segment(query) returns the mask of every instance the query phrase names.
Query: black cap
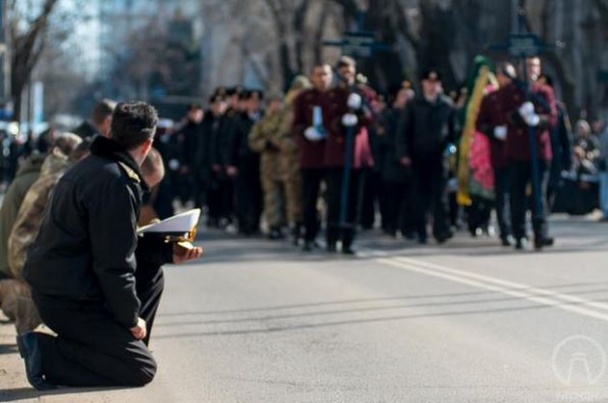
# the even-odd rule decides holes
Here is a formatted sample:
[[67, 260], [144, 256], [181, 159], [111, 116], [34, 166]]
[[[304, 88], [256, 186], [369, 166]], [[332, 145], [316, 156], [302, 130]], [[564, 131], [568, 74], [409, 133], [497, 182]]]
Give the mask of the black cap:
[[227, 91], [227, 96], [235, 96], [235, 95], [240, 97], [243, 93], [245, 90], [243, 86], [241, 85], [236, 85], [238, 86], [230, 87]]
[[215, 95], [224, 96], [224, 97], [228, 95], [228, 90], [226, 87], [222, 86], [216, 88], [213, 94], [215, 97]]
[[261, 101], [262, 100], [264, 99], [264, 95], [262, 90], [256, 89], [253, 90], [251, 90], [245, 91], [243, 100], [244, 99], [249, 100], [249, 99], [256, 98]]
[[225, 101], [225, 96], [223, 95], [218, 94], [214, 94], [210, 97], [209, 102], [211, 104], [215, 104], [213, 103], [221, 102]]
[[424, 71], [423, 72], [421, 76], [421, 80], [437, 81], [441, 81], [441, 76], [439, 72], [437, 70], [433, 69], [428, 69]]

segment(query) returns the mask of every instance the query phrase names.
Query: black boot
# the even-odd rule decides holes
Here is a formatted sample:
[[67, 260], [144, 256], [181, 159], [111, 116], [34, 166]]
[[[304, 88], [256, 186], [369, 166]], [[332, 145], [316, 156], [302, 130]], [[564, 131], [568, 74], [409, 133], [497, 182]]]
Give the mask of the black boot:
[[17, 336], [17, 343], [20, 355], [24, 359], [27, 379], [32, 386], [38, 390], [45, 390], [56, 389], [57, 386], [45, 380], [43, 376], [42, 361], [37, 335], [33, 332], [27, 332]]
[[535, 250], [540, 250], [544, 248], [545, 247], [550, 247], [554, 245], [554, 239], [550, 237], [535, 237], [534, 242], [534, 246]]
[[342, 253], [346, 255], [354, 255], [355, 251], [353, 250], [352, 246], [354, 239], [354, 230], [352, 229], [344, 229], [342, 235]]
[[280, 227], [274, 227], [272, 228], [271, 228], [268, 238], [271, 240], [277, 240], [284, 239], [284, 236], [282, 232]]

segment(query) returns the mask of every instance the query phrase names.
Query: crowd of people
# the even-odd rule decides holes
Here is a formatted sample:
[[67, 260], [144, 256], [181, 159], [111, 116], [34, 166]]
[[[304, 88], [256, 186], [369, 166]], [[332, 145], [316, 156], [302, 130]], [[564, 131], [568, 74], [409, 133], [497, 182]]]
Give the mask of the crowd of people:
[[[534, 247], [541, 249], [553, 243], [546, 226], [546, 215], [555, 210], [581, 215], [599, 207], [608, 218], [608, 130], [600, 118], [590, 123], [581, 119], [571, 128], [564, 104], [556, 99], [551, 78], [542, 72], [539, 58], [528, 59], [524, 70], [505, 62], [495, 65], [481, 56], [476, 59], [470, 81], [458, 91], [448, 93], [443, 86], [440, 72], [430, 69], [423, 72], [418, 86], [406, 80], [384, 93], [376, 93], [356, 70], [356, 61], [342, 56], [335, 68], [323, 63], [314, 66], [308, 76], [296, 76], [286, 94], [268, 94], [241, 86], [216, 88], [206, 107], [201, 103], [191, 104], [184, 118], [178, 121], [161, 120], [154, 144], [163, 157], [167, 175], [152, 193], [152, 202], [160, 219], [171, 216], [178, 208], [201, 207], [206, 226], [250, 236], [264, 233], [271, 241], [289, 237], [306, 252], [319, 247], [319, 233], [323, 227], [327, 251], [351, 254], [356, 229], [370, 230], [378, 224], [388, 236], [428, 243], [429, 233], [440, 244], [450, 239], [456, 229], [465, 228], [473, 236], [499, 234], [502, 245], [527, 248], [526, 211], [531, 206]], [[72, 131], [84, 138], [108, 131], [111, 103], [103, 100], [84, 123]], [[46, 151], [52, 136], [44, 135], [24, 149]], [[21, 170], [36, 164], [36, 153], [32, 153]], [[496, 225], [491, 224], [492, 210], [496, 216]]]
[[[159, 120], [155, 108], [143, 102], [119, 103], [103, 99], [81, 125], [66, 133], [48, 132], [3, 155], [17, 154], [21, 166], [3, 170], [8, 185], [0, 212], [0, 308], [16, 325], [20, 353], [25, 358], [28, 381], [39, 390], [63, 386], [144, 385], [152, 380], [157, 366], [147, 347], [163, 289], [162, 265], [199, 259], [203, 251], [187, 242], [167, 243], [164, 237], [137, 235], [136, 228], [173, 215], [176, 209], [201, 208], [207, 227], [252, 236], [263, 233], [272, 241], [288, 238], [306, 253], [321, 248], [320, 233], [324, 233], [326, 252], [353, 255], [356, 230], [374, 228], [378, 216], [385, 236], [427, 243], [431, 235], [439, 245], [450, 240], [457, 228], [465, 227], [472, 236], [491, 235], [494, 210], [500, 243], [506, 247], [540, 250], [553, 245], [546, 216], [560, 204], [560, 193], [602, 210], [604, 222], [608, 217], [608, 129], [602, 121], [577, 120], [572, 131], [565, 107], [556, 97], [550, 77], [542, 74], [540, 59], [531, 57], [520, 69], [505, 61], [495, 65], [483, 57], [476, 58], [470, 82], [458, 92], [446, 93], [438, 70], [424, 70], [419, 87], [405, 80], [386, 94], [375, 92], [357, 71], [356, 61], [345, 56], [334, 66], [315, 63], [308, 76], [297, 76], [284, 96], [240, 87], [216, 89], [207, 106], [192, 103], [182, 121]], [[526, 222], [530, 210], [533, 239], [529, 242]], [[31, 332], [43, 323], [50, 327], [50, 333]], [[582, 206], [568, 206], [571, 213], [589, 209]]]
[[[323, 227], [327, 250], [351, 254], [356, 229], [370, 229], [378, 224], [387, 235], [428, 243], [429, 233], [440, 244], [450, 239], [457, 228], [467, 228], [473, 236], [492, 234], [491, 211], [496, 211], [498, 233], [502, 244], [522, 249], [531, 244], [538, 249], [553, 245], [546, 226], [546, 216], [551, 210], [579, 213], [599, 208], [608, 217], [608, 182], [600, 187], [608, 155], [607, 132], [600, 119], [593, 126], [580, 119], [572, 131], [565, 107], [555, 96], [550, 76], [542, 74], [539, 58], [527, 60], [525, 81], [522, 69], [505, 62], [493, 68], [487, 59], [477, 58], [471, 81], [458, 92], [448, 93], [443, 87], [440, 72], [430, 69], [422, 73], [419, 87], [405, 80], [386, 94], [376, 93], [357, 72], [355, 60], [344, 56], [334, 68], [325, 64], [315, 65], [308, 76], [297, 76], [284, 96], [236, 87], [216, 89], [207, 106], [192, 104], [184, 120], [165, 127], [159, 137], [167, 163], [168, 181], [158, 195], [159, 210], [170, 215], [175, 205], [202, 207], [208, 227], [225, 229], [249, 236], [263, 232], [272, 240], [289, 237], [306, 252], [317, 248], [319, 232]], [[534, 241], [529, 243], [525, 222], [527, 208], [531, 205]], [[562, 197], [564, 186], [569, 186], [568, 197]], [[572, 187], [578, 196], [572, 197]]]

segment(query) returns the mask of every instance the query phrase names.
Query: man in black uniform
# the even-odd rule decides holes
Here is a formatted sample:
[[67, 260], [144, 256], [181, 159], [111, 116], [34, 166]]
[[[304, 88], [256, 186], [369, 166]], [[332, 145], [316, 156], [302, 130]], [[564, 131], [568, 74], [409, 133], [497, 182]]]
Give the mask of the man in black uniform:
[[37, 389], [52, 389], [55, 385], [78, 386], [111, 386], [118, 385], [141, 386], [150, 382], [156, 373], [156, 363], [142, 341], [146, 336], [146, 323], [139, 316], [140, 306], [135, 287], [135, 250], [137, 243], [136, 229], [143, 191], [147, 190], [139, 166], [151, 149], [157, 122], [157, 112], [145, 102], [120, 103], [113, 113], [110, 138], [97, 136], [91, 147], [91, 155], [65, 174], [57, 183], [38, 237], [30, 249], [24, 269], [24, 278], [32, 288], [33, 298], [44, 322], [57, 333], [57, 337], [29, 331], [17, 337], [20, 354], [25, 360], [27, 379]]
[[204, 201], [204, 179], [200, 170], [199, 161], [197, 152], [202, 142], [202, 122], [204, 118], [204, 112], [201, 104], [193, 103], [190, 106], [186, 116], [177, 130], [177, 134], [180, 139], [181, 149], [182, 165], [180, 171], [182, 175], [182, 190], [180, 193], [183, 205], [191, 198], [196, 208], [202, 208]]
[[199, 160], [204, 164], [204, 170], [208, 185], [207, 194], [208, 220], [208, 226], [218, 228], [228, 224], [231, 220], [233, 197], [233, 192], [231, 183], [226, 174], [225, 167], [222, 165], [220, 145], [226, 135], [227, 119], [225, 115], [227, 106], [225, 98], [220, 95], [216, 95], [210, 98], [210, 110], [206, 115], [203, 121], [203, 141], [199, 148], [198, 155]]
[[409, 103], [402, 116], [396, 136], [396, 150], [400, 163], [407, 168], [411, 167], [413, 174], [413, 189], [415, 197], [416, 225], [419, 241], [422, 245], [427, 242], [427, 214], [432, 210], [433, 218], [433, 235], [438, 243], [443, 243], [453, 235], [448, 227], [447, 214], [446, 185], [446, 169], [444, 165], [444, 151], [447, 145], [454, 137], [454, 130], [453, 121], [454, 117], [452, 101], [441, 93], [441, 83], [439, 73], [433, 70], [423, 72], [422, 79], [422, 94]]
[[112, 116], [112, 112], [117, 104], [113, 101], [105, 99], [97, 103], [92, 112], [90, 118], [82, 122], [78, 127], [74, 128], [71, 132], [78, 135], [83, 138], [92, 138], [98, 135], [106, 135], [110, 128]]
[[263, 95], [260, 90], [245, 91], [244, 98], [246, 102], [244, 111], [232, 122], [220, 144], [223, 165], [225, 165], [227, 175], [235, 180], [236, 206], [236, 214], [238, 222], [239, 233], [248, 236], [258, 233], [262, 209], [263, 197], [259, 174], [260, 160], [259, 155], [250, 149], [248, 139], [253, 125], [263, 117], [261, 106]]

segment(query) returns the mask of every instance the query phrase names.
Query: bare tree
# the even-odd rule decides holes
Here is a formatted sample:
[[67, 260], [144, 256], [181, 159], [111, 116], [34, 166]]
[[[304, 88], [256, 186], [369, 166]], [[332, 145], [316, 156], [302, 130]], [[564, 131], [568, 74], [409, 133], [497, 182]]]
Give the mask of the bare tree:
[[8, 3], [7, 16], [7, 21], [10, 45], [11, 83], [10, 93], [14, 106], [14, 116], [18, 121], [21, 117], [21, 103], [23, 91], [47, 44], [48, 38], [49, 19], [59, 0], [45, 0], [38, 14], [34, 16], [28, 15], [30, 8], [24, 11], [22, 5], [18, 7], [17, 0], [12, 0]]

